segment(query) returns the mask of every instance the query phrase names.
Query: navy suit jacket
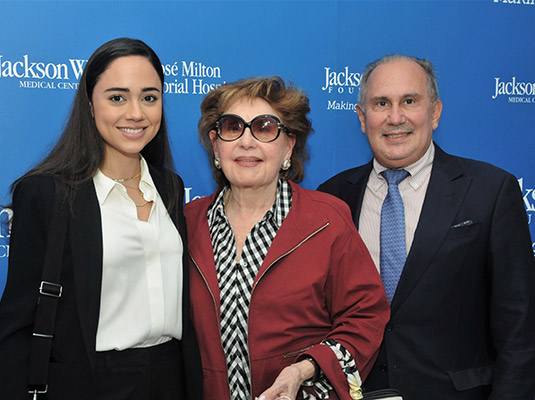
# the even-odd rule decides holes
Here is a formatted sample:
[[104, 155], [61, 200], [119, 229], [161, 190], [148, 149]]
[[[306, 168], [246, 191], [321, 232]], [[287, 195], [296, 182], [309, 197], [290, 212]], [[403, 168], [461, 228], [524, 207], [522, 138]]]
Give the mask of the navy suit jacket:
[[[49, 390], [44, 399], [94, 399], [93, 377], [96, 355], [96, 337], [99, 314], [102, 273], [102, 234], [100, 208], [92, 180], [81, 185], [77, 190], [69, 219], [62, 263], [61, 280], [63, 294], [58, 303], [53, 343], [49, 367]], [[0, 306], [0, 398], [28, 400], [27, 384], [28, 356], [46, 244], [48, 228], [54, 197], [54, 180], [48, 176], [36, 176], [22, 180], [17, 186], [13, 198], [14, 219], [12, 228], [8, 278]], [[182, 197], [176, 210], [171, 217], [181, 236], [184, 246], [183, 269], [183, 334], [182, 343], [189, 400], [201, 399], [202, 373], [195, 332], [190, 320], [186, 224], [182, 210]], [[169, 205], [163, 171], [149, 167], [151, 176], [164, 203]], [[179, 194], [183, 193], [183, 182], [178, 178]]]
[[[378, 359], [365, 383], [368, 390], [390, 387], [400, 390], [404, 400], [503, 399], [533, 400], [535, 395], [535, 266], [526, 213], [516, 177], [492, 165], [446, 154], [437, 145], [430, 180], [412, 245], [391, 304], [391, 319], [386, 328]], [[372, 166], [372, 162], [363, 166], [342, 172], [321, 185], [318, 189], [333, 194], [346, 201], [351, 208], [357, 228], [365, 189]]]

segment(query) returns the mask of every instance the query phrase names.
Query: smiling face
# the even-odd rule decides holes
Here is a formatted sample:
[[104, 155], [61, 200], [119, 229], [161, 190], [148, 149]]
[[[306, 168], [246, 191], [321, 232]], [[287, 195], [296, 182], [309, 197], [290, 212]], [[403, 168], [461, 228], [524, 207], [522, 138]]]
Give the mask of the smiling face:
[[414, 163], [422, 157], [430, 146], [433, 130], [437, 129], [442, 109], [442, 104], [439, 99], [433, 103], [429, 96], [427, 88], [428, 81], [424, 69], [413, 61], [402, 59], [397, 59], [377, 66], [370, 75], [366, 89], [366, 95], [363, 105], [358, 105], [357, 110], [361, 124], [361, 128], [368, 138], [374, 156], [381, 165], [388, 168], [401, 168], [406, 167]]
[[100, 76], [94, 88], [91, 103], [91, 108], [97, 129], [105, 142], [105, 163], [134, 158], [139, 160], [139, 153], [155, 136], [159, 130], [162, 116], [162, 85], [159, 77], [153, 66], [144, 56], [128, 56], [115, 59]]
[[[242, 136], [237, 140], [230, 142], [225, 142], [218, 138], [215, 130], [210, 131], [210, 136], [215, 156], [220, 159], [223, 172], [233, 188], [245, 189], [250, 188], [255, 189], [276, 188], [281, 166], [285, 160], [290, 158], [296, 140], [282, 131], [275, 141], [267, 143], [260, 142], [253, 137], [250, 129], [246, 128]], [[230, 106], [223, 114], [232, 114], [239, 115], [244, 121], [249, 122], [258, 115], [269, 114], [280, 117], [275, 109], [271, 107], [269, 103], [259, 98], [253, 99], [241, 99]]]

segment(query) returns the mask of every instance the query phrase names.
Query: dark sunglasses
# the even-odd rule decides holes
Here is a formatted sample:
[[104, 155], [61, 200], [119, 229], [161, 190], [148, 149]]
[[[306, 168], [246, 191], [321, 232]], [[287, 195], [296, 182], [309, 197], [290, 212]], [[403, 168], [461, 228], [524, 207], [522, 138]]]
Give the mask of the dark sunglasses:
[[246, 128], [249, 128], [254, 138], [261, 142], [271, 142], [275, 140], [279, 137], [281, 130], [288, 132], [287, 128], [284, 126], [276, 116], [267, 114], [257, 116], [248, 123], [243, 120], [240, 116], [233, 114], [222, 114], [216, 121], [216, 128], [218, 137], [222, 140], [228, 142], [238, 140], [244, 133]]

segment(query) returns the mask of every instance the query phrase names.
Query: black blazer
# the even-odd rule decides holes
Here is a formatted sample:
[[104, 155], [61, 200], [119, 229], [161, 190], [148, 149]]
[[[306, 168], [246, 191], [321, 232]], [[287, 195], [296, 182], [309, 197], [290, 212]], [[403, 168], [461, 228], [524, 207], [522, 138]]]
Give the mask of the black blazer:
[[[386, 328], [379, 357], [364, 385], [368, 390], [389, 387], [400, 389], [404, 400], [505, 399], [533, 400], [535, 393], [535, 265], [527, 219], [519, 186], [515, 177], [489, 164], [448, 155], [435, 145], [436, 150], [432, 173], [412, 245], [391, 305], [391, 319]], [[343, 172], [324, 183], [318, 189], [335, 195], [346, 201], [351, 208], [357, 228], [365, 189], [372, 167], [371, 163]]]
[[[100, 210], [93, 182], [89, 181], [79, 187], [74, 198], [72, 213], [69, 217], [61, 274], [63, 293], [58, 305], [49, 372], [49, 390], [46, 399], [92, 399], [94, 395], [93, 374], [96, 355], [96, 339], [100, 302], [102, 271], [102, 234]], [[49, 221], [54, 197], [54, 180], [47, 176], [38, 176], [25, 179], [16, 186], [13, 197], [13, 208], [14, 214], [11, 237], [8, 278], [0, 306], [0, 397], [12, 400], [28, 399], [27, 384], [28, 356], [46, 244]], [[196, 337], [190, 320], [189, 289], [186, 225], [182, 209], [183, 182], [178, 178], [178, 188], [180, 195], [178, 210], [171, 217], [181, 236], [184, 246], [183, 269], [184, 278], [183, 303], [183, 336], [182, 343], [189, 400], [201, 399], [202, 373]], [[163, 171], [149, 167], [151, 176], [161, 197], [167, 206], [168, 200]]]

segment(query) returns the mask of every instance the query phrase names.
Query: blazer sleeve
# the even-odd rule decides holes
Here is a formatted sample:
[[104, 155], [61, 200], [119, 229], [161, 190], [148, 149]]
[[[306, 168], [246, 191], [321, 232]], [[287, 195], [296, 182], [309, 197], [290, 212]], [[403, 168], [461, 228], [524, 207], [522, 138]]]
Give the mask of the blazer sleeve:
[[521, 193], [516, 178], [508, 174], [502, 184], [497, 196], [491, 224], [490, 243], [488, 254], [488, 262], [491, 279], [490, 315], [491, 329], [496, 355], [493, 374], [492, 393], [488, 400], [509, 399], [533, 399], [535, 392], [535, 264], [528, 224]]
[[13, 197], [13, 212], [7, 282], [0, 304], [0, 380], [1, 396], [15, 400], [28, 398], [27, 387], [28, 356], [33, 327], [46, 245], [46, 235], [54, 194], [54, 184], [52, 178], [35, 177], [26, 179], [17, 184]]

